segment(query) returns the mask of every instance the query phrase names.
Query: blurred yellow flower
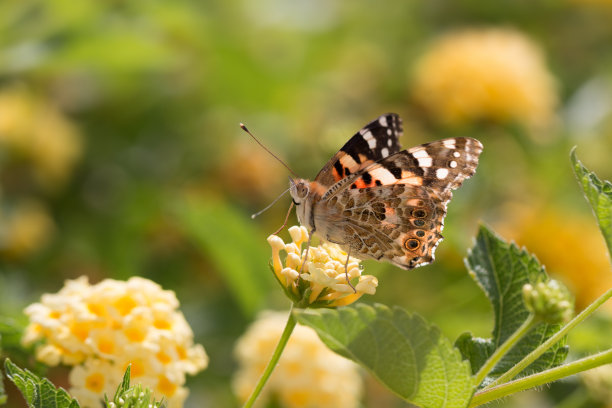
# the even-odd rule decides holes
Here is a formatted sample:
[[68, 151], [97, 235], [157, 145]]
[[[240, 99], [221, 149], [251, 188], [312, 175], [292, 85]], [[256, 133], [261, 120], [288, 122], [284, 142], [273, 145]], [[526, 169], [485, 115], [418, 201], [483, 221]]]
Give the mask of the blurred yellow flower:
[[552, 122], [558, 98], [554, 78], [548, 70], [540, 49], [528, 38], [516, 30], [504, 28], [469, 29], [449, 34], [436, 41], [415, 65], [413, 97], [438, 120], [448, 125], [457, 126], [479, 120], [487, 120], [503, 122], [516, 121], [528, 126], [542, 127]]
[[218, 177], [221, 181], [223, 188], [248, 202], [254, 202], [269, 201], [273, 192], [280, 190], [286, 182], [285, 172], [279, 170], [278, 162], [267, 152], [251, 143], [235, 143], [227, 149], [228, 153], [224, 159], [218, 171]]
[[582, 372], [580, 376], [592, 396], [604, 404], [605, 407], [612, 407], [612, 364], [608, 364]]
[[[285, 244], [281, 238], [275, 235], [268, 236], [268, 241], [272, 248], [272, 266], [278, 281], [290, 291], [298, 301], [303, 302], [307, 305], [315, 304], [332, 307], [346, 305], [354, 302], [364, 294], [374, 294], [379, 281], [372, 275], [363, 275], [357, 258], [350, 257], [347, 265], [347, 254], [338, 245], [330, 243], [310, 247], [304, 269], [301, 274], [300, 271], [307, 250], [302, 251], [302, 244], [308, 242], [308, 231], [304, 226], [293, 226], [288, 229], [293, 242]], [[283, 250], [287, 255], [284, 261], [284, 266], [280, 254]], [[354, 286], [355, 290], [348, 284], [346, 274], [347, 270], [349, 279]], [[301, 285], [300, 281], [307, 282], [308, 291]], [[301, 299], [305, 293], [309, 295], [307, 299]]]
[[69, 175], [75, 163], [81, 154], [81, 135], [73, 123], [55, 107], [49, 102], [32, 94], [22, 87], [14, 87], [0, 91], [0, 148], [9, 152], [12, 159], [20, 161], [25, 160], [32, 164], [32, 171], [37, 180], [43, 187], [52, 189], [65, 181]]
[[19, 203], [11, 209], [5, 207], [0, 209], [0, 257], [7, 258], [22, 258], [35, 252], [46, 244], [53, 234], [55, 227], [54, 223], [43, 204], [30, 200]]
[[[313, 330], [307, 327], [297, 325], [292, 334], [278, 364], [254, 406], [265, 406], [266, 400], [274, 396], [282, 408], [345, 408], [358, 407], [363, 386], [356, 364], [335, 354], [324, 345]], [[268, 312], [261, 315], [238, 341], [235, 347], [235, 354], [239, 362], [240, 367], [233, 380], [233, 387], [238, 397], [242, 402], [246, 401], [267, 364], [283, 331], [288, 314], [280, 312]]]
[[[534, 253], [552, 277], [558, 278], [566, 284], [575, 297], [576, 310], [581, 310], [612, 286], [612, 277], [610, 273], [610, 266], [604, 241], [593, 217], [574, 213], [552, 206], [527, 206], [523, 204], [508, 205], [506, 212], [507, 219], [497, 224], [496, 229], [505, 238], [514, 240], [520, 245], [526, 247], [529, 252]], [[610, 307], [608, 302], [604, 307]]]
[[97, 408], [104, 393], [112, 396], [128, 365], [132, 363], [131, 376], [134, 383], [140, 383], [150, 388], [157, 398], [166, 397], [169, 407], [181, 407], [188, 392], [184, 386], [186, 373], [193, 375], [207, 367], [209, 361], [204, 349], [200, 344], [193, 345], [193, 333], [181, 312], [177, 310], [179, 305], [174, 292], [165, 290], [155, 283], [144, 278], [134, 277], [125, 282], [108, 279], [91, 286], [85, 276], [68, 282], [57, 294], [44, 294], [40, 303], [35, 303], [24, 309], [30, 320], [22, 341], [26, 345], [41, 341], [36, 350], [37, 359], [49, 365], [65, 364], [74, 366], [70, 374], [71, 392], [79, 401], [82, 407]]

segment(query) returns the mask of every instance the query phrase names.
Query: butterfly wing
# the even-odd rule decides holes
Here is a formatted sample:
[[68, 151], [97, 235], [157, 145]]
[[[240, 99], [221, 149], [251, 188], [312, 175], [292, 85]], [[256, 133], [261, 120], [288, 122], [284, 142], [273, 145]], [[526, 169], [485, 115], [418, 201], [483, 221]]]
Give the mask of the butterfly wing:
[[328, 161], [315, 178], [315, 182], [327, 188], [339, 181], [356, 173], [374, 163], [390, 156], [400, 151], [399, 137], [402, 133], [401, 118], [396, 114], [390, 113], [381, 116], [366, 125], [358, 132]]
[[358, 257], [384, 259], [404, 269], [411, 269], [433, 261], [435, 249], [442, 238], [441, 234], [447, 204], [452, 196], [452, 190], [458, 188], [464, 180], [474, 174], [482, 148], [480, 141], [469, 138], [453, 138], [426, 144], [394, 154], [362, 169], [352, 176], [341, 180], [331, 187], [322, 198], [322, 204], [328, 206], [328, 211], [320, 211], [319, 214], [342, 214], [341, 219], [326, 223], [330, 226], [326, 232], [331, 239], [350, 247], [352, 254]]

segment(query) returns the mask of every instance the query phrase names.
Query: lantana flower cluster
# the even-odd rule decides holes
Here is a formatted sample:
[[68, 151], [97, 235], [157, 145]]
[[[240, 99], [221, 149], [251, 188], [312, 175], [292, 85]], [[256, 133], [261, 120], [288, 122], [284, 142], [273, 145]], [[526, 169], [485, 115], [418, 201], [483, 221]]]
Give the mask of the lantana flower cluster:
[[475, 121], [517, 122], [529, 127], [545, 128], [554, 121], [554, 110], [558, 102], [556, 82], [546, 65], [541, 49], [529, 38], [517, 30], [506, 28], [468, 29], [447, 34], [433, 44], [415, 64], [413, 95], [415, 99], [439, 121], [451, 126], [469, 125]]
[[[317, 336], [314, 330], [308, 327], [297, 325], [292, 334], [274, 371], [254, 406], [263, 407], [273, 397], [278, 401], [278, 405], [285, 408], [358, 408], [363, 388], [362, 381], [356, 364], [330, 351]], [[287, 312], [268, 312], [261, 315], [238, 341], [234, 351], [240, 366], [233, 380], [233, 387], [238, 397], [242, 402], [246, 401], [267, 365], [284, 328], [287, 318]]]
[[24, 310], [30, 321], [22, 340], [25, 345], [36, 344], [36, 358], [51, 367], [62, 363], [73, 367], [69, 376], [71, 395], [75, 397], [83, 408], [98, 408], [105, 393], [112, 397], [128, 365], [131, 364], [131, 378], [133, 383], [139, 383], [151, 389], [157, 399], [164, 397], [168, 403], [168, 407], [181, 407], [188, 393], [184, 386], [186, 374], [193, 375], [207, 367], [208, 358], [202, 345], [193, 343], [193, 333], [182, 313], [178, 310], [179, 304], [174, 292], [163, 289], [152, 281], [135, 276], [126, 282], [108, 279], [92, 286], [85, 276], [75, 280], [68, 280], [58, 294], [44, 294], [40, 302], [32, 304]]
[[[336, 244], [326, 243], [308, 248], [308, 255], [305, 263], [306, 249], [302, 250], [302, 245], [308, 241], [309, 235], [307, 229], [302, 226], [294, 226], [288, 229], [293, 242], [287, 244], [278, 236], [274, 235], [268, 236], [268, 241], [272, 248], [272, 266], [277, 279], [286, 289], [294, 301], [302, 306], [314, 305], [331, 307], [346, 305], [354, 302], [364, 294], [374, 294], [378, 285], [378, 279], [371, 275], [363, 275], [357, 258], [351, 257]], [[284, 262], [281, 256], [281, 252], [287, 253]]]

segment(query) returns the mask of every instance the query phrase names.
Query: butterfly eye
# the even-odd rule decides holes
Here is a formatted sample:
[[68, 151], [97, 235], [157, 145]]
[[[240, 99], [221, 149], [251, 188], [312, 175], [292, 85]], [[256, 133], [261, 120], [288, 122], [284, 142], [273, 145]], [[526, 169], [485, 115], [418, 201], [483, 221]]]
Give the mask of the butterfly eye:
[[412, 238], [405, 241], [404, 245], [406, 248], [407, 249], [412, 251], [413, 250], [417, 249], [420, 245], [420, 244], [419, 240]]

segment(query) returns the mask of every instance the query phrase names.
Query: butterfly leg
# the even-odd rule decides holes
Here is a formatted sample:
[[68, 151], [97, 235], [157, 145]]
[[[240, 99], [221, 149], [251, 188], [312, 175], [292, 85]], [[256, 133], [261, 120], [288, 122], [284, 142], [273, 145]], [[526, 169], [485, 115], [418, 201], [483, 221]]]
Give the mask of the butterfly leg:
[[345, 274], [346, 280], [348, 284], [353, 290], [354, 293], [357, 293], [356, 289], [352, 284], [349, 279], [348, 270], [348, 264], [350, 256], [351, 249], [350, 245], [349, 248], [345, 264]]

